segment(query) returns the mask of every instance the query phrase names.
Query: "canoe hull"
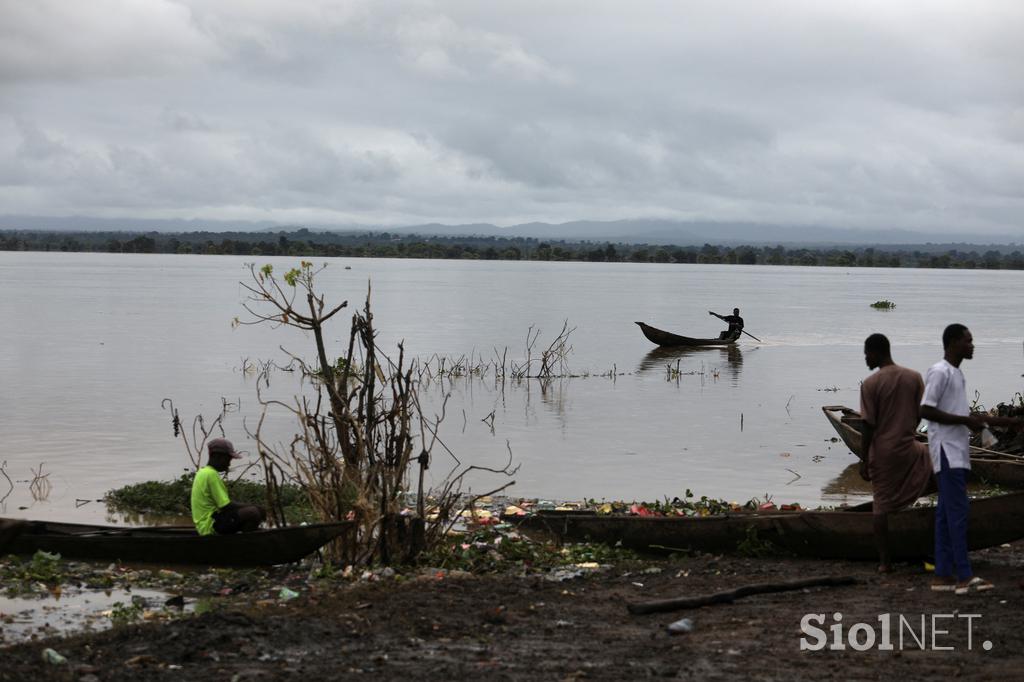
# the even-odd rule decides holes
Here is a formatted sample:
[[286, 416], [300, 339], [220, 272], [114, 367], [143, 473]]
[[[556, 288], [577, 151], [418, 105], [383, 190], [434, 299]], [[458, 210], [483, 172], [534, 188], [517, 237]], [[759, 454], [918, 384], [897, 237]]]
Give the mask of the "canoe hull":
[[0, 521], [0, 555], [8, 553], [8, 547], [24, 530], [27, 525], [26, 521], [13, 519], [4, 519]]
[[[1013, 489], [1024, 489], [1024, 461], [1014, 458], [988, 454], [971, 448], [971, 480], [994, 484]], [[860, 459], [864, 457], [861, 432], [863, 421], [858, 412], [848, 407], [847, 406], [824, 406], [822, 409], [827, 419], [850, 450]]]
[[682, 336], [661, 330], [641, 322], [637, 321], [637, 324], [646, 338], [660, 347], [671, 348], [705, 346], [727, 346], [736, 344], [736, 339], [705, 339]]
[[192, 527], [123, 527], [29, 521], [21, 533], [10, 541], [7, 552], [28, 555], [40, 550], [60, 554], [63, 558], [89, 560], [212, 566], [256, 566], [289, 563], [297, 561], [344, 534], [351, 528], [351, 523], [333, 523], [270, 529], [224, 536], [199, 536]]
[[[771, 541], [799, 555], [824, 558], [878, 560], [873, 531], [873, 515], [869, 512], [833, 512], [805, 512], [772, 521], [777, 526], [775, 535], [767, 534]], [[1001, 545], [1024, 537], [1024, 492], [971, 500], [971, 520], [968, 531], [968, 546], [971, 551]], [[934, 507], [919, 507], [888, 514], [890, 552], [896, 559], [912, 560], [934, 556], [935, 512]]]
[[[567, 512], [534, 515], [513, 520], [523, 532], [550, 535], [565, 541], [590, 541], [622, 546], [642, 551], [673, 551], [736, 552], [749, 542], [767, 543], [801, 556], [825, 559], [878, 560], [873, 531], [873, 515], [869, 512], [837, 511], [795, 511], [789, 512], [742, 513], [706, 517], [654, 517], [603, 515]], [[968, 543], [971, 550], [995, 546], [1024, 537], [1024, 492], [972, 501]], [[912, 560], [930, 556], [934, 550], [934, 508], [922, 507], [889, 514], [890, 546], [895, 559]]]

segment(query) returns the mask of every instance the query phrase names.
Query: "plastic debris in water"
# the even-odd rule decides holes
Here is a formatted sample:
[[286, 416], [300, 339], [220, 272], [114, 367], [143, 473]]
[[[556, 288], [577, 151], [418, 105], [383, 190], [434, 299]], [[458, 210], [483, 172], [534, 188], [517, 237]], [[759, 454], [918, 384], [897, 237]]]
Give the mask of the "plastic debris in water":
[[52, 648], [45, 648], [42, 653], [42, 658], [44, 662], [54, 665], [62, 665], [66, 663], [67, 659]]
[[564, 569], [552, 569], [549, 573], [544, 576], [544, 579], [551, 582], [562, 582], [582, 577], [584, 575], [583, 570], [577, 569], [575, 570], [562, 568]]
[[668, 632], [673, 635], [689, 633], [693, 631], [694, 625], [691, 619], [687, 618], [684, 618], [677, 621], [670, 623], [667, 627]]
[[285, 600], [290, 600], [295, 598], [299, 596], [299, 593], [290, 589], [284, 586], [280, 591], [278, 595], [280, 599]]

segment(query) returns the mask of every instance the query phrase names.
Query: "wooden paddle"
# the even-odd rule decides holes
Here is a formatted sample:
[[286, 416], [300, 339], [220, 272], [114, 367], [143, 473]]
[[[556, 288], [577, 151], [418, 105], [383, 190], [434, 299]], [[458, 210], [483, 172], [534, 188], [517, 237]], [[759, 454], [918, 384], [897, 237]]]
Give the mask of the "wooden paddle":
[[1024, 455], [1020, 455], [1013, 453], [996, 451], [975, 446], [970, 446], [970, 452], [977, 452], [1014, 460], [1024, 460]]

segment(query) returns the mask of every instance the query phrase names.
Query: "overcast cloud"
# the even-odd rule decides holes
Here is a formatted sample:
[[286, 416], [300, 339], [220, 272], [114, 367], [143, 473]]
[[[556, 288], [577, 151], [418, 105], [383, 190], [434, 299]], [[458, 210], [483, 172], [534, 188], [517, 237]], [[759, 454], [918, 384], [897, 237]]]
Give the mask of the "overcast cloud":
[[645, 217], [1024, 234], [1024, 4], [1018, 2], [722, 1], [697, 2], [545, 1], [483, 2], [277, 0], [0, 0], [0, 214], [277, 220], [282, 222], [387, 224], [599, 220]]

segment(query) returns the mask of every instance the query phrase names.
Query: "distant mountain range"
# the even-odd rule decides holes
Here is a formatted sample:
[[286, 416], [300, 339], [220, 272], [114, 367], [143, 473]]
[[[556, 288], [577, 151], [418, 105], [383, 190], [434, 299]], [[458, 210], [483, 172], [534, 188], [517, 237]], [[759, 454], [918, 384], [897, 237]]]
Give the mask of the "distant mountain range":
[[1024, 227], [1012, 233], [996, 234], [931, 232], [890, 229], [862, 229], [802, 226], [756, 223], [700, 221], [688, 222], [646, 219], [611, 221], [578, 221], [556, 224], [533, 222], [503, 228], [485, 223], [450, 225], [435, 223], [397, 227], [393, 226], [296, 224], [285, 225], [271, 221], [246, 221], [22, 216], [0, 216], [0, 230], [160, 232], [228, 232], [293, 231], [305, 227], [313, 231], [364, 232], [450, 236], [491, 236], [508, 238], [525, 237], [549, 240], [640, 243], [687, 246], [707, 243], [719, 245], [788, 245], [824, 246], [845, 245], [971, 244], [975, 245], [1024, 243]]
[[501, 228], [488, 224], [446, 225], [436, 223], [388, 229], [389, 232], [446, 235], [477, 235], [584, 241], [661, 244], [681, 246], [711, 244], [733, 245], [796, 244], [812, 246], [848, 244], [893, 244], [938, 243], [1008, 244], [1015, 242], [1024, 243], [1024, 227], [1018, 235], [997, 234], [918, 232], [908, 230], [835, 228], [735, 222], [692, 222], [634, 219], [617, 221], [576, 221], [558, 224], [530, 223]]

